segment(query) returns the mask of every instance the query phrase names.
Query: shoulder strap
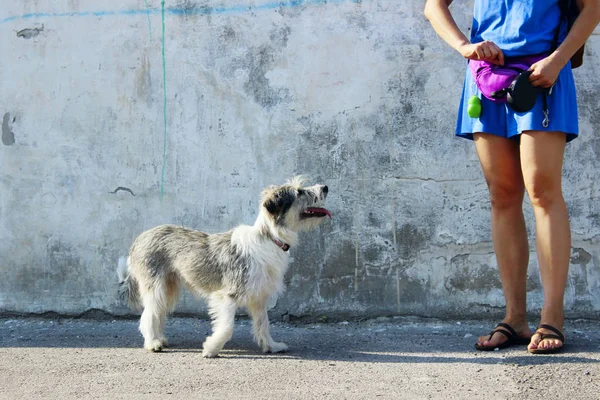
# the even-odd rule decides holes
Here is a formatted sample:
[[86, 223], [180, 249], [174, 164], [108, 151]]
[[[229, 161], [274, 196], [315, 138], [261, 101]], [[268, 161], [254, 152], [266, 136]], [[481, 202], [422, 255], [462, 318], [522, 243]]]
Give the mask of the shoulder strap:
[[[554, 41], [551, 51], [555, 51], [558, 46], [560, 31], [563, 22], [567, 22], [567, 32], [571, 29], [572, 25], [579, 15], [580, 11], [577, 0], [558, 0], [558, 4], [560, 8], [561, 17], [560, 18], [560, 22], [556, 30]], [[571, 58], [571, 68], [574, 69], [582, 65], [585, 45], [582, 45]]]
[[562, 24], [565, 20], [568, 24], [568, 29], [570, 29], [571, 23], [569, 16], [570, 0], [557, 0], [560, 8], [560, 17], [558, 25], [555, 32], [554, 41], [551, 51], [552, 52], [558, 48], [559, 38]]

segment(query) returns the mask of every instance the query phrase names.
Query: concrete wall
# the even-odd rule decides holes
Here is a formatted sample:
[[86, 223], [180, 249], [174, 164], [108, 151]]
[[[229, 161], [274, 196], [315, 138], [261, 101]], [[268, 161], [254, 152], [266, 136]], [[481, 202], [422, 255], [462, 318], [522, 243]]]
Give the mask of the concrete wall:
[[[483, 311], [498, 312], [504, 303], [490, 236], [487, 192], [472, 143], [452, 136], [465, 62], [438, 39], [422, 15], [422, 0], [295, 0], [198, 0], [167, 1], [163, 19], [160, 0], [78, 1], [5, 0], [0, 15], [0, 114], [3, 118], [0, 157], [0, 303], [1, 311], [79, 313], [95, 308], [114, 313], [129, 312], [117, 299], [116, 260], [142, 230], [167, 221], [216, 233], [255, 220], [260, 188], [301, 173], [330, 186], [329, 206], [335, 217], [314, 233], [303, 235], [301, 245], [292, 250], [293, 262], [287, 278], [288, 291], [275, 303], [275, 315], [351, 314], [355, 315], [404, 314], [480, 316]], [[567, 146], [564, 187], [572, 221], [573, 251], [566, 299], [569, 315], [597, 316], [600, 309], [600, 215], [599, 196], [600, 110], [597, 95], [600, 90], [600, 38], [594, 35], [588, 43], [585, 66], [575, 72], [579, 91], [581, 137]], [[525, 205], [532, 245], [528, 286], [530, 311], [541, 307], [542, 293], [533, 244], [534, 236], [531, 206]], [[465, 33], [470, 26], [470, 1], [452, 6]], [[178, 310], [182, 312], [204, 312], [203, 304], [186, 295]]]

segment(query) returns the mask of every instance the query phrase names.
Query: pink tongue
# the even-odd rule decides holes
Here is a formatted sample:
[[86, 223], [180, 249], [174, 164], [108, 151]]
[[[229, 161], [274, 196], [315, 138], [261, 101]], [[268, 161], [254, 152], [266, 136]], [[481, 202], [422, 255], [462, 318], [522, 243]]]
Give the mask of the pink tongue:
[[308, 211], [316, 213], [320, 213], [325, 214], [330, 217], [330, 220], [332, 217], [330, 213], [327, 209], [315, 207], [310, 207], [306, 209]]

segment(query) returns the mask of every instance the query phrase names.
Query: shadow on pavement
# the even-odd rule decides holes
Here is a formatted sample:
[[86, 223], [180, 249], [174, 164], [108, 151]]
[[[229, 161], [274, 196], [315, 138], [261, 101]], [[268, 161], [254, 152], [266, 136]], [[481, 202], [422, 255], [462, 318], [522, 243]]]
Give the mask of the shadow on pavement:
[[[362, 323], [298, 325], [274, 324], [271, 331], [274, 339], [286, 342], [290, 347], [290, 352], [282, 354], [262, 354], [253, 340], [249, 321], [237, 322], [234, 335], [221, 354], [222, 358], [245, 360], [253, 359], [304, 360], [315, 360], [333, 363], [339, 362], [390, 363], [457, 363], [462, 362], [482, 364], [507, 363], [518, 365], [533, 365], [559, 363], [600, 363], [598, 341], [590, 337], [594, 331], [591, 324], [587, 330], [567, 331], [567, 344], [564, 352], [554, 355], [532, 355], [527, 353], [525, 346], [489, 353], [475, 351], [473, 347], [476, 337], [465, 332], [477, 333], [486, 323], [456, 325], [449, 323], [440, 326], [429, 323], [397, 323], [375, 324]], [[94, 321], [86, 320], [0, 319], [0, 348], [83, 348], [138, 349], [142, 352], [142, 339], [137, 329], [137, 320]], [[166, 333], [171, 346], [156, 357], [180, 353], [201, 354], [203, 341], [210, 332], [210, 325], [206, 320], [174, 318], [167, 323]]]

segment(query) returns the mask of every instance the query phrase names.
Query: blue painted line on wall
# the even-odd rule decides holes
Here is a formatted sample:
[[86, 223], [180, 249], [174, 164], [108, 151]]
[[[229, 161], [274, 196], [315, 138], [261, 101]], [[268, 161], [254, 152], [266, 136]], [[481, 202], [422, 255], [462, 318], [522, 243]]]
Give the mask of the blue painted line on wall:
[[[349, 3], [362, 3], [364, 0], [289, 0], [287, 1], [279, 1], [256, 5], [241, 5], [226, 7], [213, 7], [191, 8], [192, 9], [172, 7], [164, 10], [165, 14], [174, 15], [212, 15], [239, 14], [251, 12], [271, 10], [281, 8], [292, 8], [310, 5], [319, 5]], [[157, 14], [162, 13], [162, 9], [151, 9], [149, 8], [145, 10], [141, 9], [111, 10], [75, 12], [53, 13], [31, 13], [0, 19], [0, 25], [13, 21], [41, 18], [83, 17], [127, 16]]]
[[164, 179], [166, 166], [167, 152], [167, 79], [166, 68], [165, 45], [165, 0], [162, 0], [161, 2], [162, 34], [161, 38], [162, 44], [162, 57], [163, 79], [163, 121], [164, 125], [163, 148], [163, 163], [161, 175], [161, 202], [164, 197]]
[[148, 22], [149, 34], [150, 39], [150, 43], [152, 43], [152, 28], [150, 12], [150, 7], [148, 1], [149, 0], [145, 0], [147, 18]]

